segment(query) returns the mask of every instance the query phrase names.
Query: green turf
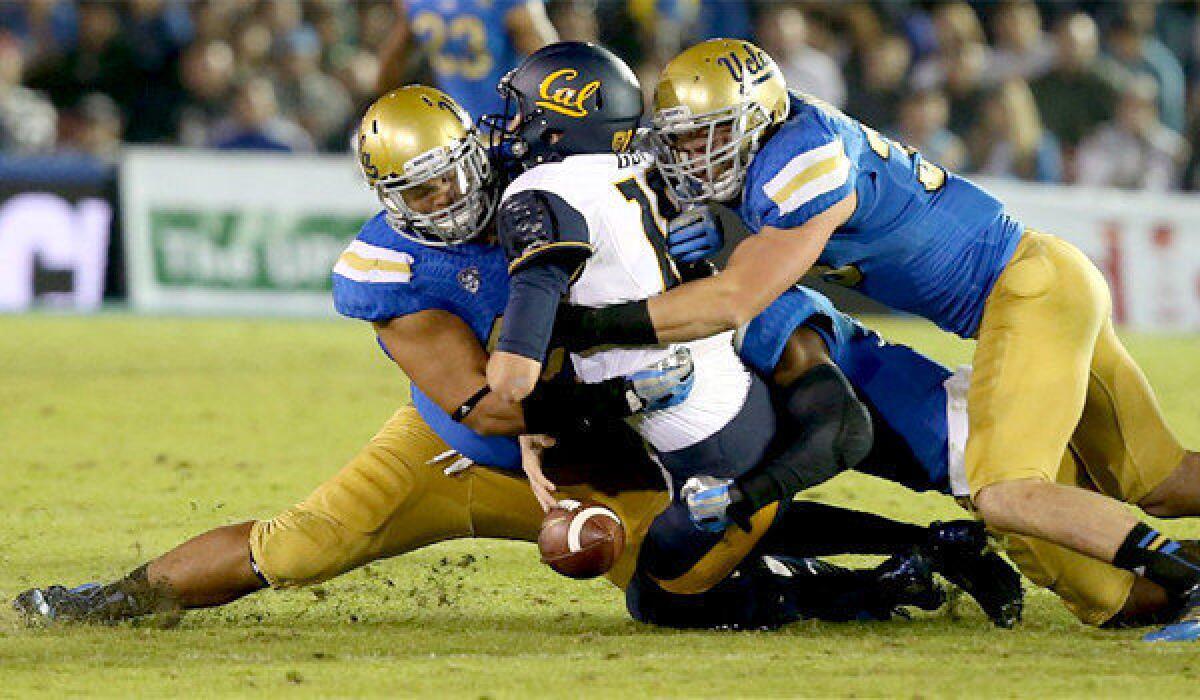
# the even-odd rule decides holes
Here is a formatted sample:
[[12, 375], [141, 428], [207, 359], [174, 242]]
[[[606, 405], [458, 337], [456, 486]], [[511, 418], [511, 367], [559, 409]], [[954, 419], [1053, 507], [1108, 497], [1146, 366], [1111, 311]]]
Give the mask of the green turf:
[[[900, 696], [904, 697], [1194, 695], [1200, 678], [1200, 647], [1144, 645], [1133, 632], [1103, 632], [1081, 627], [1047, 593], [1030, 592], [1025, 625], [1013, 632], [993, 631], [970, 604], [908, 622], [869, 625], [800, 623], [777, 633], [680, 633], [646, 628], [626, 620], [618, 592], [600, 582], [568, 582], [538, 564], [530, 544], [457, 542], [370, 567], [312, 590], [261, 594], [221, 610], [189, 614], [179, 626], [25, 630], [6, 609], [0, 613], [0, 696], [65, 695], [150, 696], [402, 695], [487, 697], [580, 696]], [[27, 585], [111, 578], [187, 536], [214, 526], [274, 513], [334, 471], [405, 398], [405, 382], [375, 349], [367, 327], [347, 322], [35, 316], [0, 318], [0, 597], [6, 600]], [[1200, 339], [1134, 337], [1131, 350], [1143, 361], [1176, 427], [1191, 444], [1199, 443]], [[922, 521], [958, 512], [938, 496], [916, 497], [877, 481], [849, 476], [820, 489], [826, 498]], [[922, 326], [890, 321], [885, 330], [952, 363], [966, 360], [970, 347]], [[1196, 527], [1176, 522], [1168, 531], [1200, 533]]]

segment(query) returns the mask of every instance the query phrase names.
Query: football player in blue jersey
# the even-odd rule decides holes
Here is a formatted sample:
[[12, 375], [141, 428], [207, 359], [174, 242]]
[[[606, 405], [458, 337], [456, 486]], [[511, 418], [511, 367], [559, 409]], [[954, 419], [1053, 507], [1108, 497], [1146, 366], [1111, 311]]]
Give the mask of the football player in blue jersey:
[[[971, 493], [965, 467], [965, 447], [968, 437], [967, 400], [972, 375], [970, 366], [953, 372], [906, 346], [890, 343], [833, 307], [824, 296], [799, 285], [778, 298], [740, 333], [739, 356], [750, 366], [779, 386], [787, 386], [794, 376], [817, 363], [833, 362], [842, 370], [872, 414], [875, 441], [871, 452], [855, 470], [902, 484], [915, 491], [934, 490], [964, 499]], [[1183, 602], [1149, 579], [1040, 539], [1011, 535], [1005, 538], [1005, 549], [1032, 581], [1057, 593], [1067, 608], [1082, 620], [1096, 626], [1123, 627], [1161, 623], [1177, 615]], [[701, 526], [721, 528], [728, 524], [729, 488], [723, 484], [707, 493], [697, 493], [693, 500], [693, 515]], [[1002, 591], [975, 591], [978, 581], [955, 581], [973, 594], [995, 619], [1015, 619], [1015, 615], [1003, 616], [1004, 605], [1016, 606], [1017, 601], [1005, 598]], [[1071, 483], [1090, 484], [1081, 448], [1072, 444], [1062, 457], [1060, 467]], [[774, 547], [780, 535], [797, 544], [804, 536], [781, 528], [767, 536], [767, 547]], [[1200, 554], [1200, 544], [1185, 540], [1180, 546], [1194, 554]], [[819, 554], [819, 545], [810, 542], [805, 551]]]
[[[334, 273], [334, 302], [341, 313], [373, 323], [382, 347], [412, 381], [413, 405], [401, 408], [348, 464], [300, 503], [273, 518], [220, 527], [192, 539], [113, 582], [75, 587], [43, 586], [20, 593], [13, 605], [30, 620], [108, 622], [160, 612], [225, 604], [268, 586], [286, 588], [324, 581], [366, 563], [460, 536], [536, 540], [543, 513], [520, 472], [514, 436], [531, 428], [565, 435], [557, 461], [566, 465], [603, 461], [584, 484], [565, 466], [551, 473], [567, 496], [603, 501], [622, 517], [630, 544], [608, 577], [625, 587], [647, 526], [668, 500], [640, 443], [603, 426], [604, 414], [620, 415], [671, 397], [653, 393], [654, 385], [622, 380], [603, 386], [548, 385], [524, 404], [510, 404], [482, 391], [487, 348], [508, 295], [505, 253], [485, 236], [494, 203], [494, 173], [467, 115], [448, 97], [435, 89], [414, 86], [390, 93], [367, 110], [356, 144], [363, 172], [384, 206], [338, 259]], [[731, 582], [714, 591], [727, 606], [717, 618], [703, 616], [704, 608], [673, 616], [664, 601], [647, 601], [637, 607], [642, 618], [664, 624], [774, 626], [806, 614], [829, 616], [881, 615], [898, 603], [936, 604], [928, 559], [941, 570], [974, 571], [980, 579], [990, 575], [981, 552], [981, 533], [959, 523], [923, 528], [837, 508], [797, 504], [780, 524], [805, 533], [804, 522], [841, 523], [818, 550], [901, 554], [874, 571], [856, 573], [782, 558], [769, 567], [756, 554]], [[591, 438], [572, 444], [571, 428], [595, 415]], [[807, 549], [780, 544], [771, 553], [804, 556]], [[906, 556], [916, 546], [925, 554]]]
[[[966, 472], [974, 508], [996, 530], [1038, 538], [1128, 571], [1139, 571], [1184, 604], [1177, 623], [1147, 639], [1200, 639], [1200, 560], [1136, 517], [1124, 504], [1134, 504], [1153, 516], [1174, 517], [1200, 514], [1200, 454], [1185, 450], [1169, 429], [1145, 377], [1119, 341], [1111, 322], [1111, 296], [1101, 273], [1079, 250], [1059, 238], [1025, 228], [993, 196], [817, 99], [788, 91], [778, 68], [767, 54], [747, 41], [713, 40], [689, 48], [666, 65], [655, 90], [653, 124], [662, 170], [680, 201], [729, 203], [753, 234], [736, 247], [724, 272], [648, 300], [575, 315], [566, 332], [577, 346], [596, 343], [649, 344], [683, 341], [736, 328], [758, 315], [812, 268], [893, 308], [924, 316], [950, 332], [978, 340], [968, 398], [970, 431], [966, 451]], [[1070, 441], [1095, 488], [1082, 488], [1061, 465]], [[700, 253], [719, 237], [710, 220], [693, 225], [690, 234]]]
[[503, 76], [518, 64], [521, 59], [547, 44], [557, 40], [557, 33], [548, 18], [542, 0], [395, 0], [397, 20], [380, 50], [379, 95], [400, 86], [411, 55], [418, 46], [427, 52], [436, 83], [472, 116], [500, 111], [495, 87]]
[[[599, 46], [567, 41], [539, 50], [505, 78], [500, 87], [511, 109], [488, 122], [503, 132], [499, 144], [522, 169], [505, 190], [497, 215], [497, 235], [509, 255], [512, 286], [505, 312], [506, 325], [487, 366], [490, 390], [520, 401], [537, 387], [560, 298], [567, 294], [574, 303], [598, 305], [660, 294], [678, 281], [675, 265], [661, 250], [667, 203], [654, 194], [653, 165], [628, 145], [642, 109], [641, 91], [632, 72], [619, 58]], [[754, 468], [768, 476], [801, 468], [831, 470], [854, 466], [870, 449], [870, 416], [833, 362], [814, 362], [788, 384], [793, 393], [783, 405], [793, 424], [778, 431], [761, 380], [748, 374], [731, 345], [732, 331], [696, 342], [633, 350], [600, 348], [570, 357], [581, 383], [594, 383], [651, 370], [681, 353], [694, 359], [694, 388], [675, 402], [643, 411], [630, 422], [653, 448], [676, 497], [648, 530], [631, 596], [643, 585], [676, 594], [696, 595], [721, 582], [770, 527], [778, 509], [786, 509], [792, 495], [770, 479], [740, 479]], [[745, 527], [698, 532], [688, 516], [688, 482], [733, 478], [747, 493], [766, 496], [741, 514]], [[535, 464], [526, 464], [535, 491], [546, 486]]]

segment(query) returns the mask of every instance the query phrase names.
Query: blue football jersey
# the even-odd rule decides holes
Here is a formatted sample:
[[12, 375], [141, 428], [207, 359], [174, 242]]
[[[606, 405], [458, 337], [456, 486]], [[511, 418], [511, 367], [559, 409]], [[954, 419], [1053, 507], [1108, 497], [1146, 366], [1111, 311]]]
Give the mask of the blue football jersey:
[[1006, 214], [1000, 201], [971, 182], [946, 171], [819, 100], [793, 93], [789, 118], [763, 145], [749, 166], [739, 214], [752, 233], [766, 226], [788, 229], [800, 226], [855, 191], [858, 205], [850, 219], [836, 230], [817, 262], [827, 281], [849, 286], [893, 308], [924, 316], [947, 330], [968, 338], [976, 332], [991, 287], [1014, 253], [1023, 227]]
[[[467, 323], [482, 345], [486, 346], [505, 307], [508, 295], [507, 263], [502, 248], [484, 243], [470, 243], [441, 247], [424, 245], [395, 233], [381, 212], [367, 222], [336, 263], [333, 274], [333, 297], [336, 310], [344, 316], [378, 323], [431, 308], [453, 313]], [[482, 436], [456, 421], [413, 384], [411, 388], [413, 404], [430, 427], [454, 450], [478, 463], [499, 468], [520, 469], [520, 455], [516, 440], [508, 437]]]
[[810, 327], [822, 337], [832, 358], [855, 388], [860, 398], [871, 406], [878, 432], [888, 434], [876, 436], [878, 449], [860, 470], [896, 481], [917, 490], [950, 491], [949, 467], [950, 457], [947, 381], [951, 375], [948, 369], [904, 345], [886, 343], [881, 336], [836, 309], [827, 297], [807, 287], [796, 286], [780, 297], [750, 323], [738, 337], [738, 352], [744, 362], [762, 376], [771, 376], [788, 339], [798, 327]]
[[484, 114], [501, 112], [504, 104], [495, 87], [506, 73], [517, 66], [522, 57], [516, 48], [506, 27], [506, 18], [510, 11], [529, 2], [540, 2], [540, 0], [404, 0], [404, 6], [411, 29], [428, 51], [438, 87], [450, 95], [475, 119]]

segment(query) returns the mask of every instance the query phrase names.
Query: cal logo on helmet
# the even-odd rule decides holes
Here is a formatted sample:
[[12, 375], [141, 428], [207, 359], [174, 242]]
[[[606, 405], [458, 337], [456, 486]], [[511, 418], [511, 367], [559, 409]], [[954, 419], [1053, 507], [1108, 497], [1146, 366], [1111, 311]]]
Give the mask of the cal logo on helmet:
[[575, 84], [579, 72], [573, 68], [563, 68], [550, 73], [544, 78], [539, 87], [539, 100], [535, 103], [539, 106], [567, 116], [578, 118], [586, 117], [589, 113], [583, 103], [600, 89], [601, 80], [593, 80], [580, 87]]

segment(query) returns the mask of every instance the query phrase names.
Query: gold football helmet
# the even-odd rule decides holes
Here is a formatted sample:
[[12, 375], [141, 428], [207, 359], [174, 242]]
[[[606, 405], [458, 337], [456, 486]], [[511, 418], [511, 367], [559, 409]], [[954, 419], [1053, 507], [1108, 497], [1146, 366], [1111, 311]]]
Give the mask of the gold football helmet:
[[693, 46], [679, 54], [665, 66], [656, 87], [651, 136], [662, 173], [682, 203], [692, 203], [707, 200], [727, 201], [737, 196], [741, 189], [749, 163], [758, 149], [764, 132], [770, 127], [783, 122], [789, 114], [789, 99], [786, 84], [773, 59], [754, 44], [743, 40], [713, 39]]
[[385, 209], [388, 221], [397, 232], [425, 244], [450, 245], [467, 241], [482, 233], [494, 211], [496, 203], [492, 169], [484, 146], [468, 114], [448, 95], [431, 87], [411, 85], [386, 93], [368, 108], [354, 141], [358, 162], [368, 185], [374, 189]]

